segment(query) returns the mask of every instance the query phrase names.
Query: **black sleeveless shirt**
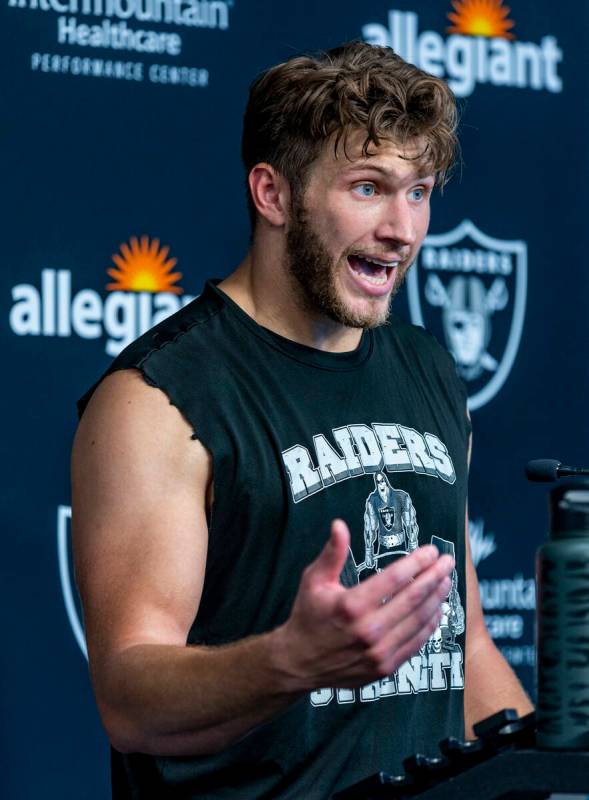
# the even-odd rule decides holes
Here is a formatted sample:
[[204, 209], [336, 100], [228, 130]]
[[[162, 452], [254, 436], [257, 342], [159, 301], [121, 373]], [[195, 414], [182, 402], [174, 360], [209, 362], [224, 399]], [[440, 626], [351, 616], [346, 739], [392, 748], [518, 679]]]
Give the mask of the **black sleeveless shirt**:
[[[377, 771], [399, 772], [402, 760], [415, 751], [435, 755], [438, 741], [448, 735], [462, 736], [466, 600], [464, 536], [469, 425], [464, 394], [451, 358], [427, 332], [392, 316], [389, 324], [363, 333], [359, 348], [349, 353], [322, 352], [286, 339], [260, 327], [210, 281], [200, 297], [128, 346], [108, 370], [139, 368], [148, 383], [163, 390], [213, 457], [215, 499], [210, 519], [206, 573], [200, 606], [186, 643], [216, 646], [273, 629], [288, 617], [303, 569], [323, 548], [334, 516], [345, 519], [352, 533], [351, 548], [341, 581], [350, 587], [418, 546], [431, 542], [455, 556], [456, 567], [439, 628], [420, 651], [390, 677], [355, 690], [326, 687], [300, 699], [278, 717], [256, 729], [222, 753], [213, 756], [169, 757], [112, 754], [114, 798], [267, 798], [321, 800]], [[232, 675], [219, 675], [219, 682], [230, 685]], [[82, 413], [92, 390], [79, 402]]]

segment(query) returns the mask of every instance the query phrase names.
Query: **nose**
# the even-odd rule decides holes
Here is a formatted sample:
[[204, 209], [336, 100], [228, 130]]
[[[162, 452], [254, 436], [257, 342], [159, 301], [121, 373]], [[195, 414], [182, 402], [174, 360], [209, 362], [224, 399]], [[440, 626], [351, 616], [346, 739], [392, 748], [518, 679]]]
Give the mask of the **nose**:
[[405, 196], [392, 196], [387, 203], [383, 205], [383, 212], [375, 233], [377, 238], [395, 250], [412, 247], [417, 241], [417, 232], [415, 222], [415, 211]]

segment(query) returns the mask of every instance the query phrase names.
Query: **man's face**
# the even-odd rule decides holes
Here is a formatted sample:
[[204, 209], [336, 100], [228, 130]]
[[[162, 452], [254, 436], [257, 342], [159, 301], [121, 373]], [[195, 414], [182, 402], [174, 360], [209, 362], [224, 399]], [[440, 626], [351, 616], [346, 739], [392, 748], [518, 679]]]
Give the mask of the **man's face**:
[[424, 151], [420, 141], [401, 148], [388, 141], [373, 149], [369, 157], [361, 156], [362, 135], [353, 135], [348, 138], [347, 150], [352, 160], [347, 159], [341, 147], [336, 159], [331, 142], [325, 145], [320, 156], [312, 166], [302, 199], [293, 196], [287, 235], [287, 266], [306, 310], [324, 315], [343, 325], [356, 328], [373, 327], [384, 323], [388, 316], [391, 301], [416, 255], [428, 229], [430, 196], [434, 185], [434, 176], [422, 174], [417, 156]]
[[387, 482], [382, 474], [378, 474], [376, 477], [376, 483], [378, 490], [378, 492], [382, 500], [385, 501], [387, 500]]

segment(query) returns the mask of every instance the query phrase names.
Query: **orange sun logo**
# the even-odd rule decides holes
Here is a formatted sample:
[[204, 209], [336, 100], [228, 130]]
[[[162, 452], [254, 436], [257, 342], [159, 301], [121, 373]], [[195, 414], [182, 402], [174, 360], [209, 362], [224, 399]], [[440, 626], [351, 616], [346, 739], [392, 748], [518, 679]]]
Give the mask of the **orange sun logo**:
[[150, 242], [149, 236], [144, 235], [139, 242], [136, 236], [131, 237], [130, 244], [122, 244], [120, 248], [121, 254], [117, 253], [112, 255], [112, 259], [118, 268], [107, 268], [107, 272], [116, 282], [107, 284], [106, 289], [139, 292], [168, 292], [176, 294], [182, 294], [183, 288], [173, 285], [182, 278], [182, 273], [172, 271], [177, 262], [176, 258], [167, 258], [170, 248], [166, 246], [160, 247], [159, 239], [155, 238]]
[[456, 33], [474, 36], [493, 37], [499, 37], [509, 39], [515, 38], [510, 29], [514, 27], [515, 23], [507, 18], [512, 9], [502, 6], [502, 0], [453, 0], [452, 4], [456, 13], [449, 12], [447, 17], [454, 24], [447, 29], [447, 33]]

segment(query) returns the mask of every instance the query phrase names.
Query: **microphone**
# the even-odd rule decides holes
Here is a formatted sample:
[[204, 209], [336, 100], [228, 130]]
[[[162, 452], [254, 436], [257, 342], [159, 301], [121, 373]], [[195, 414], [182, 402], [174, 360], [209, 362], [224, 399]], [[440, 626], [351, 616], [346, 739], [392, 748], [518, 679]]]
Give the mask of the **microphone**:
[[579, 475], [589, 475], [589, 469], [583, 468], [564, 466], [558, 461], [554, 459], [536, 459], [528, 462], [525, 469], [525, 473], [528, 480], [536, 482], [553, 482], [563, 477]]

